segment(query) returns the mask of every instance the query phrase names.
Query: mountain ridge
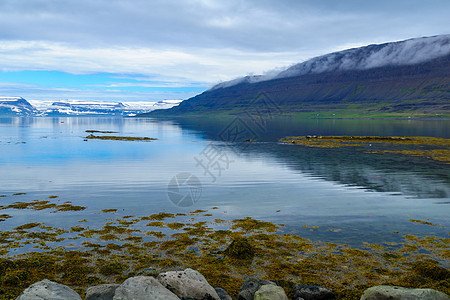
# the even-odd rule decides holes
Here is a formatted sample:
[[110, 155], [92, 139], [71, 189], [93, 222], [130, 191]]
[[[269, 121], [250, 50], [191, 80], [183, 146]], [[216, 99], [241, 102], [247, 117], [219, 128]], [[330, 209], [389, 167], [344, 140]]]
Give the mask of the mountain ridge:
[[[143, 116], [165, 116], [219, 114], [236, 115], [243, 111], [262, 91], [287, 114], [297, 114], [305, 116], [342, 117], [357, 116], [363, 114], [373, 116], [395, 115], [400, 117], [421, 116], [450, 116], [450, 34], [426, 38], [412, 39], [406, 41], [365, 46], [324, 55], [293, 66], [279, 73], [269, 80], [259, 76], [239, 78], [226, 83], [219, 84], [201, 94], [184, 101], [179, 105], [165, 111], [156, 110]], [[344, 62], [347, 66], [374, 65], [375, 57], [384, 57], [393, 59], [399, 55], [405, 56], [403, 60], [397, 59], [398, 64], [381, 63], [381, 66], [366, 68], [346, 68]], [[323, 68], [325, 61], [330, 68]], [[413, 60], [407, 65], [408, 58]]]
[[21, 97], [0, 97], [0, 115], [21, 115], [30, 116], [36, 114], [37, 112], [36, 108], [29, 102], [23, 98]]
[[247, 76], [235, 79], [215, 85], [210, 89], [214, 89], [231, 86], [241, 82], [245, 82], [252, 83], [290, 77], [312, 74], [318, 74], [332, 71], [363, 70], [387, 66], [400, 66], [417, 64], [450, 54], [450, 35], [439, 35], [435, 36], [416, 38], [401, 41], [384, 43], [380, 44], [371, 44], [366, 46], [338, 51], [312, 58], [304, 62], [295, 64], [280, 72], [270, 72], [271, 75], [259, 75]]

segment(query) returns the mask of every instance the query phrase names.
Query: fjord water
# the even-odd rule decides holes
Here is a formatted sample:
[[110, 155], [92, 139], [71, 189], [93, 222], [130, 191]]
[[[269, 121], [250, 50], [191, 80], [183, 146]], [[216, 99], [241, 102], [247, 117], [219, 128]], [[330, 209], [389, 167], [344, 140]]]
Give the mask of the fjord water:
[[[332, 149], [309, 148], [276, 143], [279, 138], [292, 135], [361, 135], [450, 137], [450, 121], [412, 120], [372, 120], [282, 119], [270, 120], [261, 127], [251, 123], [247, 126], [257, 141], [236, 146], [223, 138], [223, 133], [233, 123], [233, 119], [190, 119], [160, 120], [145, 118], [0, 118], [0, 185], [1, 205], [18, 201], [45, 200], [52, 195], [60, 196], [55, 201], [68, 201], [88, 208], [83, 211], [58, 213], [27, 210], [2, 210], [13, 217], [0, 223], [1, 231], [36, 220], [51, 226], [70, 227], [85, 218], [91, 226], [102, 225], [109, 216], [101, 213], [101, 209], [118, 209], [116, 216], [143, 216], [161, 212], [187, 212], [199, 209], [209, 210], [214, 218], [229, 219], [248, 217], [285, 224], [284, 230], [315, 240], [330, 241], [359, 245], [363, 242], [397, 242], [405, 234], [425, 236], [446, 236], [449, 224], [450, 185], [448, 165], [425, 160], [394, 155], [369, 154], [359, 150], [346, 148]], [[196, 189], [200, 196], [191, 207], [176, 206], [168, 197], [168, 184], [179, 172], [197, 176], [201, 183]], [[86, 130], [100, 130], [117, 131], [116, 135], [158, 138], [152, 142], [85, 140]], [[207, 172], [199, 161], [214, 149], [222, 151], [221, 163]], [[443, 226], [432, 226], [409, 222], [410, 219], [425, 220]], [[26, 193], [26, 195], [11, 196], [16, 193]]]

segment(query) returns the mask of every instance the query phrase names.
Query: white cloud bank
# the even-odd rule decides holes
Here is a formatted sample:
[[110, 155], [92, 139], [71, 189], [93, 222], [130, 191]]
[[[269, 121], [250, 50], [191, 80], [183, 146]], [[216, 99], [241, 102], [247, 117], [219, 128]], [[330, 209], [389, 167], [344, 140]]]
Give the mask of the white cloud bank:
[[158, 50], [146, 48], [117, 47], [105, 48], [77, 48], [68, 44], [40, 41], [7, 41], [0, 43], [0, 67], [1, 71], [47, 70], [60, 71], [73, 74], [111, 73], [126, 74], [141, 74], [162, 81], [184, 82], [185, 86], [193, 82], [200, 82], [208, 84], [238, 76], [251, 70], [260, 73], [274, 68], [291, 64], [299, 53], [287, 52], [268, 53], [254, 52], [244, 52], [231, 49], [202, 49], [166, 50]]
[[60, 71], [75, 74], [89, 74], [102, 73], [142, 75], [147, 76], [153, 81], [168, 82], [176, 86], [200, 85], [205, 87], [250, 73], [259, 74], [334, 51], [346, 49], [348, 45], [364, 45], [438, 34], [448, 34], [450, 0], [380, 0], [376, 1], [336, 0], [283, 0], [279, 1], [213, 0], [132, 0], [0, 0], [0, 70], [7, 71], [37, 70]]

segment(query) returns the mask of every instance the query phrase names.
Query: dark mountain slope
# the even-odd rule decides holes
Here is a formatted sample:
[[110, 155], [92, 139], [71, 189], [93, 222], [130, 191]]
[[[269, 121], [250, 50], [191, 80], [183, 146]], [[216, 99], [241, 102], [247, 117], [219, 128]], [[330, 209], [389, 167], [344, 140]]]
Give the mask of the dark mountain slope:
[[[407, 65], [388, 65], [366, 69], [349, 69], [334, 67], [327, 71], [316, 73], [311, 67], [324, 58], [313, 59], [314, 64], [309, 61], [292, 67], [281, 73], [274, 79], [261, 81], [258, 77], [247, 77], [234, 82], [221, 84], [201, 94], [182, 102], [179, 106], [166, 110], [157, 110], [146, 115], [151, 116], [199, 115], [210, 114], [238, 114], [245, 110], [255, 98], [262, 92], [278, 105], [282, 112], [288, 114], [314, 115], [343, 117], [360, 115], [377, 116], [389, 115], [396, 116], [421, 116], [450, 115], [450, 53], [446, 55], [423, 62]], [[362, 61], [361, 55], [368, 55], [369, 48], [373, 55], [374, 46], [348, 50], [343, 52], [352, 52], [351, 59]], [[354, 52], [359, 49], [367, 49], [359, 54]], [[344, 54], [339, 57], [342, 63]], [[329, 54], [335, 58], [337, 54]], [[306, 73], [305, 66], [309, 67]]]

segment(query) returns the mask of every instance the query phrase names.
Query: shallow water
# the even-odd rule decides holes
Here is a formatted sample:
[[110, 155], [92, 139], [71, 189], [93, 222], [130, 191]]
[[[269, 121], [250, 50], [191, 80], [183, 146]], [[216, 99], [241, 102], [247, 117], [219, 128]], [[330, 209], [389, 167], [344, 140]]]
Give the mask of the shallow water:
[[[130, 118], [0, 118], [0, 193], [8, 196], [0, 199], [0, 203], [7, 204], [17, 201], [45, 200], [51, 195], [59, 195], [55, 202], [71, 201], [75, 205], [87, 206], [87, 210], [76, 212], [52, 213], [48, 211], [16, 210], [11, 209], [0, 211], [14, 217], [0, 223], [0, 229], [6, 230], [28, 222], [37, 221], [53, 226], [64, 227], [75, 226], [80, 219], [87, 219], [91, 226], [102, 225], [108, 217], [100, 210], [111, 208], [118, 209], [117, 216], [132, 215], [142, 216], [163, 211], [170, 212], [186, 212], [199, 209], [221, 208], [211, 213], [216, 217], [230, 219], [247, 216], [285, 224], [286, 230], [314, 240], [331, 241], [357, 245], [366, 242], [398, 241], [403, 234], [428, 235], [446, 237], [449, 224], [450, 184], [448, 166], [441, 163], [395, 155], [368, 154], [358, 149], [319, 149], [277, 144], [278, 138], [291, 135], [366, 135], [429, 136], [450, 138], [450, 121], [390, 120], [316, 120], [272, 119], [263, 124], [244, 120], [247, 136], [257, 141], [249, 143], [231, 143], [229, 131], [235, 119], [204, 120], [193, 119], [161, 120]], [[117, 135], [159, 138], [151, 142], [92, 140], [85, 141], [86, 130], [117, 130]], [[181, 186], [178, 193], [172, 179], [180, 172], [196, 176], [200, 182]], [[200, 162], [220, 152], [220, 160], [208, 170], [203, 169]], [[175, 205], [178, 195], [194, 202], [185, 208]], [[409, 222], [409, 219], [425, 220], [443, 226], [432, 226]], [[20, 191], [27, 195], [11, 196]]]

